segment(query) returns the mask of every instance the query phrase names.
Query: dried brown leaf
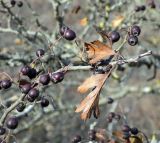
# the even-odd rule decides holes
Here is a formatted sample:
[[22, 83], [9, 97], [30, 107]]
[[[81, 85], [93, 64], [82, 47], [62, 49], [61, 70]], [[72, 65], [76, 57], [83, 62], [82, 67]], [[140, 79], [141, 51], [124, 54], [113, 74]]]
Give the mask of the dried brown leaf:
[[89, 62], [90, 64], [94, 64], [99, 61], [107, 57], [115, 54], [114, 50], [110, 47], [107, 45], [103, 43], [98, 40], [97, 40], [95, 41], [94, 41], [90, 43], [86, 43], [84, 44], [88, 55], [89, 60], [90, 58]]
[[99, 83], [100, 82], [102, 81], [105, 76], [104, 74], [96, 74], [98, 75], [93, 75], [85, 80], [78, 88], [77, 91], [80, 93], [85, 93], [90, 89], [96, 87]]
[[[98, 79], [96, 75], [96, 77], [97, 83], [92, 84], [91, 83], [89, 87], [92, 87], [94, 85], [95, 88], [90, 92], [86, 98], [81, 101], [81, 102], [77, 107], [75, 111], [76, 112], [82, 112], [81, 114], [81, 118], [82, 120], [86, 120], [91, 117], [92, 111], [95, 118], [99, 118], [98, 117], [100, 113], [98, 104], [99, 102], [99, 95], [102, 87], [109, 74], [105, 74], [102, 76], [101, 74], [100, 78], [98, 75], [99, 79]], [[86, 91], [88, 88], [84, 88], [84, 86], [85, 85], [86, 85], [89, 80], [91, 82], [89, 78], [87, 82], [83, 82], [86, 83], [81, 85], [83, 85], [82, 92], [83, 91]], [[91, 79], [94, 79], [94, 77], [91, 77]], [[83, 89], [83, 88], [85, 89], [83, 90]], [[99, 80], [100, 79], [102, 80]]]

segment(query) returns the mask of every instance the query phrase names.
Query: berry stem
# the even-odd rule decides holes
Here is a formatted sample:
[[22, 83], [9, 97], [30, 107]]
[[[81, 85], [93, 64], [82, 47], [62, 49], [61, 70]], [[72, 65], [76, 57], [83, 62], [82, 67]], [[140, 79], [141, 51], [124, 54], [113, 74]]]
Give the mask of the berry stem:
[[0, 126], [2, 126], [4, 124], [5, 120], [10, 112], [15, 109], [18, 105], [24, 98], [26, 95], [27, 94], [24, 94], [16, 101], [8, 108], [6, 110], [3, 114], [0, 120]]

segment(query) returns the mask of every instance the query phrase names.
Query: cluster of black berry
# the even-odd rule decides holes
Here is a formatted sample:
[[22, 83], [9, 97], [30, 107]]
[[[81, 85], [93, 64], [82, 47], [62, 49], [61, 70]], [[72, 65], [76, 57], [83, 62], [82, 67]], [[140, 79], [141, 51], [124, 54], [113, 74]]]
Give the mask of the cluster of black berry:
[[136, 25], [132, 25], [134, 26], [131, 26], [130, 31], [129, 31], [127, 40], [129, 45], [134, 46], [138, 43], [138, 36], [140, 35], [141, 31], [140, 27]]
[[22, 1], [10, 0], [10, 3], [12, 6], [13, 7], [17, 4], [18, 7], [22, 7], [23, 6], [23, 2]]
[[[21, 68], [20, 73], [21, 73], [20, 78], [22, 78], [19, 82], [19, 87], [21, 91], [25, 96], [24, 100], [19, 103], [16, 108], [17, 111], [20, 112], [24, 111], [25, 107], [26, 109], [26, 104], [25, 99], [27, 99], [28, 102], [34, 102], [39, 96], [39, 90], [37, 87], [38, 84], [40, 84], [43, 86], [48, 85], [51, 80], [54, 84], [61, 82], [64, 78], [65, 73], [61, 71], [49, 73], [45, 73], [41, 75], [39, 75], [39, 73], [36, 68], [32, 68], [31, 66], [26, 65]], [[18, 118], [15, 116], [10, 116], [6, 121], [6, 126], [7, 128], [12, 130], [17, 128], [18, 124]], [[0, 80], [0, 89], [6, 89], [10, 88], [13, 82], [10, 79]], [[47, 97], [42, 96], [42, 97], [38, 98], [40, 99], [40, 103], [43, 108], [48, 106], [49, 105], [49, 101]], [[46, 52], [42, 49], [38, 49], [36, 52], [36, 55], [38, 59], [42, 57], [45, 53]], [[0, 135], [4, 135], [6, 132], [6, 128], [2, 126], [0, 128]], [[30, 81], [29, 81], [25, 78], [25, 80], [24, 81], [22, 77], [27, 77], [28, 77]]]
[[[39, 76], [39, 83], [41, 83], [43, 85], [48, 85], [50, 81], [51, 81], [56, 84], [57, 83], [61, 82], [64, 78], [64, 72], [63, 72], [59, 71], [61, 72], [45, 73]], [[27, 98], [29, 102], [31, 102], [35, 101], [35, 100], [39, 95], [39, 91], [38, 89], [34, 87], [34, 85], [29, 82], [28, 83], [21, 85], [21, 89], [22, 93], [27, 94]], [[22, 75], [27, 76], [31, 79], [36, 78], [38, 72], [37, 72], [35, 68], [31, 68], [30, 66], [26, 65], [22, 67], [21, 70]], [[42, 49], [38, 49], [36, 52], [36, 54], [38, 58], [42, 57], [45, 53], [46, 52]], [[43, 97], [43, 101], [45, 100]]]
[[128, 140], [131, 135], [136, 135], [140, 132], [139, 131], [136, 127], [130, 128], [130, 126], [126, 124], [122, 126], [123, 138], [127, 140]]

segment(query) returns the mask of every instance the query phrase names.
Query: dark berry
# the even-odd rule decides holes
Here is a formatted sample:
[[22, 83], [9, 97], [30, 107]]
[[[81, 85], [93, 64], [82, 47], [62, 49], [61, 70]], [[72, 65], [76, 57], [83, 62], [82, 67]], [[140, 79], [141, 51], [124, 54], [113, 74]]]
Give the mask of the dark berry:
[[48, 74], [43, 74], [45, 75], [41, 75], [39, 79], [39, 82], [44, 85], [48, 85], [50, 81], [50, 78]]
[[21, 68], [21, 73], [24, 75], [28, 75], [30, 71], [31, 68], [29, 66], [25, 66]]
[[3, 127], [0, 127], [0, 135], [4, 135], [6, 131], [7, 130]]
[[2, 80], [1, 82], [1, 86], [3, 89], [7, 89], [11, 87], [12, 83], [10, 80]]
[[141, 30], [139, 26], [135, 25], [131, 27], [131, 34], [135, 36], [139, 36], [141, 32]]
[[46, 52], [42, 49], [38, 49], [36, 52], [36, 56], [39, 57], [43, 56], [45, 53]]
[[26, 75], [31, 79], [32, 79], [36, 77], [37, 73], [36, 69], [32, 68], [28, 71], [30, 72]]
[[64, 33], [63, 37], [67, 40], [69, 40], [70, 41], [75, 39], [76, 38], [76, 34], [73, 30], [69, 29], [67, 29]]
[[81, 141], [81, 136], [78, 135], [76, 136], [72, 139], [72, 143], [77, 143]]
[[129, 132], [130, 131], [130, 127], [126, 124], [122, 126], [122, 131], [125, 132]]
[[142, 6], [136, 6], [135, 9], [136, 12], [143, 11], [146, 9], [145, 5], [140, 5]]
[[108, 104], [112, 104], [114, 102], [113, 98], [109, 97], [108, 98], [107, 104], [108, 102]]
[[134, 127], [135, 128], [131, 128], [131, 132], [133, 135], [137, 135], [139, 133], [138, 129]]
[[141, 5], [140, 8], [141, 11], [143, 11], [147, 8], [146, 7], [145, 5]]
[[52, 82], [56, 83], [61, 82], [64, 78], [64, 73], [62, 72], [58, 72], [54, 73], [51, 73], [50, 77], [52, 81]]
[[23, 6], [23, 2], [22, 1], [18, 1], [17, 4], [18, 7], [22, 7]]
[[25, 103], [21, 102], [16, 108], [18, 112], [21, 112], [25, 109], [26, 105]]
[[131, 34], [128, 38], [128, 44], [132, 46], [135, 46], [138, 42], [138, 38], [136, 36], [132, 35]]
[[116, 114], [114, 118], [118, 121], [121, 119], [121, 115], [117, 114]]
[[49, 104], [49, 100], [45, 98], [42, 98], [41, 101], [41, 106], [43, 107], [47, 107]]
[[21, 89], [22, 93], [27, 94], [28, 94], [28, 93], [31, 89], [31, 84], [28, 83], [26, 84], [22, 86], [21, 85]]
[[16, 129], [18, 125], [18, 119], [15, 117], [11, 117], [9, 118], [8, 118], [6, 122], [6, 126], [10, 129]]
[[30, 102], [34, 102], [35, 100], [35, 98], [33, 98], [28, 95], [27, 96], [27, 100]]
[[120, 38], [120, 34], [116, 31], [112, 31], [109, 35], [109, 37], [112, 42], [112, 43], [117, 42]]
[[16, 2], [15, 0], [11, 0], [10, 3], [12, 6], [15, 6]]
[[39, 90], [35, 88], [34, 88], [30, 90], [28, 94], [31, 98], [36, 99], [39, 95]]

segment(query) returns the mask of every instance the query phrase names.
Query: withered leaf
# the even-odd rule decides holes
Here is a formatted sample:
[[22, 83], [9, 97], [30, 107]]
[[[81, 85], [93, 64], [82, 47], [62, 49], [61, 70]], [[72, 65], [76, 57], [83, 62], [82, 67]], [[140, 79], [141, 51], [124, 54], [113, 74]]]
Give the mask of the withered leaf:
[[94, 41], [90, 43], [86, 43], [84, 44], [86, 49], [87, 54], [89, 59], [89, 63], [92, 64], [94, 64], [103, 59], [109, 56], [111, 56], [115, 54], [114, 50], [112, 49], [111, 48], [111, 47], [103, 43], [98, 40], [97, 40], [95, 41]]
[[[79, 92], [84, 93], [89, 89], [93, 87], [95, 88], [90, 92], [86, 98], [82, 100], [82, 101], [77, 107], [75, 111], [76, 112], [82, 112], [81, 114], [81, 118], [82, 120], [86, 120], [91, 117], [92, 111], [94, 116], [94, 117], [98, 118], [98, 117], [100, 113], [98, 103], [99, 105], [99, 95], [102, 87], [108, 77], [109, 73], [105, 74], [94, 75], [89, 78], [78, 88]], [[86, 85], [89, 84], [89, 86]]]
[[77, 89], [79, 93], [85, 93], [90, 89], [95, 87], [98, 86], [99, 82], [101, 82], [103, 80], [104, 76], [104, 74], [95, 74], [97, 75], [93, 75], [85, 80], [78, 88], [79, 89]]

